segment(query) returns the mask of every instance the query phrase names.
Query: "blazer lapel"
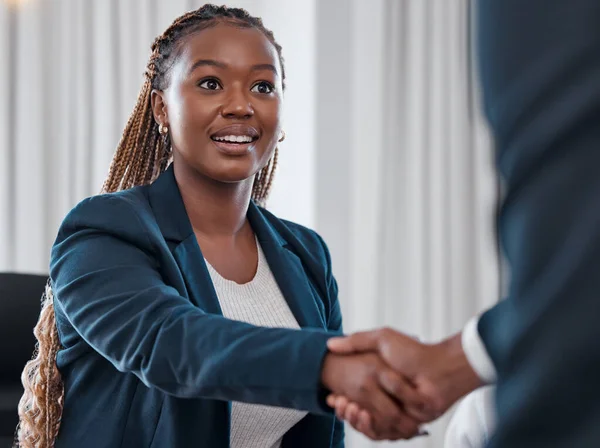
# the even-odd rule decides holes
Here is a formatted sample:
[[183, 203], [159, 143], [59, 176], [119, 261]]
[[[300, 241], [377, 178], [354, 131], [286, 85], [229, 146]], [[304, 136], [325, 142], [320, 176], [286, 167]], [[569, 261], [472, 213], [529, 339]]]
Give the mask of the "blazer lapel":
[[251, 201], [248, 213], [248, 218], [264, 253], [271, 271], [290, 309], [301, 327], [326, 328], [325, 320], [317, 305], [315, 296], [301, 260], [293, 251], [292, 247], [277, 231], [268, 221], [257, 206]]
[[149, 200], [162, 234], [172, 248], [173, 255], [183, 275], [190, 301], [207, 313], [216, 314], [223, 314], [202, 253], [193, 230], [174, 175], [172, 164], [149, 188]]
[[[182, 272], [191, 302], [208, 313], [223, 315], [217, 295], [201, 251], [189, 220], [171, 165], [149, 188], [149, 199], [161, 232], [169, 244], [173, 247], [172, 252]], [[288, 305], [301, 327], [326, 328], [325, 320], [316, 302], [318, 298], [312, 288], [301, 260], [290, 245], [273, 226], [255, 204], [251, 202], [248, 211], [248, 218], [264, 253], [270, 268]]]
[[183, 274], [191, 301], [197, 306], [207, 313], [222, 315], [222, 310], [203, 256], [200, 249], [194, 234], [191, 235], [175, 248], [173, 254]]

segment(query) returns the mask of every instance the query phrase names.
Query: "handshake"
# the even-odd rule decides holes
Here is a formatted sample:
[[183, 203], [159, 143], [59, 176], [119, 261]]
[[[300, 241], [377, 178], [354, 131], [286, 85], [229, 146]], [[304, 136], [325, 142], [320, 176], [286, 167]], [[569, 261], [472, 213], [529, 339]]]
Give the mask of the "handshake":
[[426, 433], [421, 431], [420, 426], [441, 416], [461, 397], [482, 385], [481, 381], [470, 365], [463, 351], [460, 333], [438, 344], [424, 344], [415, 339], [391, 329], [381, 329], [328, 340], [329, 351], [324, 360], [321, 375], [322, 384], [330, 391], [327, 401], [328, 405], [335, 409], [337, 417], [350, 423], [353, 427], [373, 440], [388, 440], [409, 439]]

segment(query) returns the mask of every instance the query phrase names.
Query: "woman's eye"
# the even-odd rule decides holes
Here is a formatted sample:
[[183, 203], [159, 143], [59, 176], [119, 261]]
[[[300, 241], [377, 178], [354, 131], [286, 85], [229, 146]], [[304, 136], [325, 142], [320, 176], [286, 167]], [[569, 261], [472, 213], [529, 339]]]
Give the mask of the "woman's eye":
[[214, 79], [209, 79], [202, 81], [199, 85], [201, 88], [209, 90], [217, 90], [221, 89], [221, 87], [218, 81]]
[[274, 87], [269, 83], [264, 81], [256, 84], [255, 84], [251, 90], [252, 92], [264, 94], [269, 94], [273, 92], [274, 91]]

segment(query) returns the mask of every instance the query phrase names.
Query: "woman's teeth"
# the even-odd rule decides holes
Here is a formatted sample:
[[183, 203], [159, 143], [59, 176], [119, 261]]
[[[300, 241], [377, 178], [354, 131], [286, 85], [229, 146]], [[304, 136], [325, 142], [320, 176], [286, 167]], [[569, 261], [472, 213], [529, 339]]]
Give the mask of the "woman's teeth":
[[219, 141], [233, 143], [251, 143], [253, 140], [253, 138], [249, 136], [242, 136], [228, 135], [230, 136], [217, 137], [213, 137], [214, 140]]

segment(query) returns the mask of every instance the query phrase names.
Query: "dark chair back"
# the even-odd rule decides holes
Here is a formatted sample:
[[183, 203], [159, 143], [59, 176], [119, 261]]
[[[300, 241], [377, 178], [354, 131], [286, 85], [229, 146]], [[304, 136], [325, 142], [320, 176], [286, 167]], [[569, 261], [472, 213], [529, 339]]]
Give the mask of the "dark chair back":
[[31, 359], [35, 345], [35, 338], [33, 334], [33, 329], [39, 317], [42, 296], [48, 277], [43, 275], [8, 273], [0, 273], [0, 441], [12, 439], [18, 421], [17, 406], [23, 391], [20, 377], [26, 363]]

